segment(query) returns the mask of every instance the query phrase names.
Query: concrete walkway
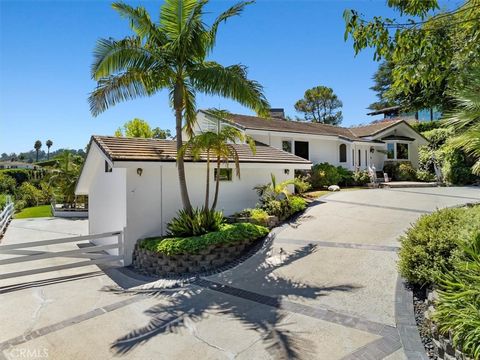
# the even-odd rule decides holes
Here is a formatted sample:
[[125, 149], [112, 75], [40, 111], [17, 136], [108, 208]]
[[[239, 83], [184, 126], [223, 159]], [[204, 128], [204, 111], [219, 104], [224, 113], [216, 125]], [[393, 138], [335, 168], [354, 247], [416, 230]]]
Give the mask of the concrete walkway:
[[[259, 252], [240, 265], [226, 272], [203, 278], [174, 289], [168, 287], [182, 285], [163, 280], [139, 286], [141, 281], [130, 279], [118, 271], [108, 271], [109, 276], [94, 266], [15, 279], [0, 283], [0, 312], [2, 319], [0, 330], [0, 358], [19, 359], [31, 354], [50, 359], [106, 359], [116, 357], [131, 359], [234, 359], [392, 359], [423, 358], [411, 312], [411, 297], [398, 280], [395, 261], [399, 235], [420, 216], [439, 208], [480, 201], [480, 190], [476, 188], [421, 188], [423, 189], [367, 190], [335, 193], [323, 198], [295, 222], [276, 230], [274, 235]], [[87, 221], [36, 219], [32, 220], [14, 220], [7, 231], [3, 244], [86, 233]], [[125, 292], [105, 290], [117, 283], [127, 287], [138, 286]]]

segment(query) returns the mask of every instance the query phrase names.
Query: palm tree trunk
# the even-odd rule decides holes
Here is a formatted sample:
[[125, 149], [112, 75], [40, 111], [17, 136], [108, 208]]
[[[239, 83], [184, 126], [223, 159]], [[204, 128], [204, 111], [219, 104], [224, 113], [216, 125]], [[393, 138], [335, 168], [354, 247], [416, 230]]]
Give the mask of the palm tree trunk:
[[47, 160], [49, 160], [49, 149], [48, 147], [47, 154]]
[[36, 153], [36, 162], [38, 162], [38, 155], [39, 151], [37, 148]]
[[217, 203], [219, 190], [220, 178], [220, 170], [221, 160], [220, 156], [217, 156], [217, 168], [216, 166], [217, 171], [216, 182], [214, 198], [211, 210], [213, 211], [216, 207]]
[[189, 198], [186, 180], [184, 162], [183, 156], [178, 156], [181, 152], [182, 144], [183, 146], [182, 135], [182, 105], [183, 101], [180, 87], [177, 83], [174, 90], [174, 103], [176, 122], [177, 160], [177, 166], [179, 182], [181, 198], [184, 209], [189, 213], [191, 213], [192, 209], [191, 203]]
[[209, 194], [210, 176], [210, 149], [208, 149], [207, 152], [207, 172], [206, 185], [205, 208], [205, 212], [207, 212], [209, 208]]

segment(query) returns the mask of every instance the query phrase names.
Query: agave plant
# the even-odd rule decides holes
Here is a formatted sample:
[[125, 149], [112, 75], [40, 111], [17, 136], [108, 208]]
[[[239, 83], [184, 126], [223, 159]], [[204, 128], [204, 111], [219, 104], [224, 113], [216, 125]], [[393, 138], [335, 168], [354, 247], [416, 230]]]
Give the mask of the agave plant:
[[434, 319], [438, 324], [440, 332], [445, 333], [451, 331], [453, 335], [453, 340], [455, 345], [462, 349], [463, 352], [476, 359], [480, 359], [480, 232], [478, 232], [471, 241], [460, 244], [460, 248], [463, 254], [456, 262], [452, 271], [446, 271], [440, 275], [438, 280], [439, 290], [439, 298], [434, 316]]

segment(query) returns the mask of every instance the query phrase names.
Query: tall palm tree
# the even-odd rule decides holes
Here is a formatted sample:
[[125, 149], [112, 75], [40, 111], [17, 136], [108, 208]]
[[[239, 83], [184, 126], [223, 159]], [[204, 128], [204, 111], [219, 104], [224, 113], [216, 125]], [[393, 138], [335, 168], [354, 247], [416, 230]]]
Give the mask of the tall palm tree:
[[47, 153], [47, 160], [49, 160], [49, 155], [50, 149], [53, 144], [54, 143], [50, 140], [47, 140], [46, 142], [47, 150], [48, 148]]
[[455, 135], [448, 142], [456, 148], [462, 149], [465, 153], [473, 158], [476, 161], [472, 167], [472, 172], [477, 175], [480, 175], [480, 66], [472, 72], [472, 75], [465, 87], [455, 95], [457, 105], [455, 110], [451, 113], [447, 115], [444, 121], [446, 125], [451, 127], [454, 131]]
[[73, 155], [70, 151], [65, 151], [56, 158], [56, 164], [54, 170], [52, 171], [53, 175], [50, 177], [50, 181], [60, 192], [63, 198], [63, 201], [67, 204], [72, 204], [75, 199], [75, 191], [76, 183], [80, 174], [81, 164], [83, 160], [80, 156]]
[[[182, 145], [182, 129], [185, 119], [185, 129], [189, 136], [193, 135], [193, 126], [196, 120], [196, 92], [221, 96], [235, 100], [245, 106], [254, 110], [260, 115], [267, 115], [269, 106], [260, 83], [247, 79], [247, 68], [242, 65], [223, 66], [213, 61], [206, 61], [214, 46], [218, 28], [221, 23], [233, 16], [239, 15], [250, 2], [240, 2], [223, 13], [208, 27], [203, 20], [204, 8], [209, 0], [166, 0], [161, 9], [158, 22], [153, 21], [147, 11], [141, 7], [134, 8], [123, 3], [113, 3], [113, 8], [123, 17], [128, 19], [134, 34], [121, 40], [103, 39], [99, 40], [94, 53], [95, 59], [92, 68], [92, 76], [97, 82], [97, 86], [89, 98], [91, 112], [95, 116], [119, 102], [144, 96], [150, 96], [164, 89], [168, 90], [176, 121], [177, 152], [180, 153]], [[191, 205], [187, 189], [183, 156], [177, 156], [177, 166], [182, 202], [185, 209], [191, 212]]]
[[[215, 209], [218, 197], [220, 175], [220, 169], [222, 161], [228, 165], [229, 161], [233, 160], [235, 164], [236, 174], [239, 178], [240, 174], [240, 170], [238, 153], [232, 145], [234, 143], [247, 141], [253, 153], [255, 153], [255, 145], [251, 138], [246, 136], [239, 130], [232, 127], [226, 127], [216, 132], [212, 131], [204, 132], [191, 138], [182, 148], [180, 154], [182, 157], [189, 151], [194, 158], [198, 159], [202, 154], [206, 154], [206, 179], [205, 202], [204, 208], [205, 212]], [[209, 207], [210, 191], [210, 166], [212, 155], [216, 160], [217, 165], [216, 169], [217, 173], [214, 200], [211, 210]]]
[[39, 152], [42, 146], [42, 142], [40, 140], [36, 140], [34, 144], [34, 148], [36, 151], [36, 162], [38, 162], [38, 158]]

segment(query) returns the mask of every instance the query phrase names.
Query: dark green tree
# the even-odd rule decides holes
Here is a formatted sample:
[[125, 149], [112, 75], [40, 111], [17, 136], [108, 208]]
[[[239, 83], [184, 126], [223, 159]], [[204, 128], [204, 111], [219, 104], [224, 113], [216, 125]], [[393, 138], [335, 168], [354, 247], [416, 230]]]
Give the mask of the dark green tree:
[[437, 0], [408, 1], [402, 0], [388, 0], [387, 5], [400, 13], [405, 20], [399, 22], [394, 19], [375, 16], [369, 20], [355, 10], [345, 10], [344, 17], [346, 24], [345, 39], [352, 38], [355, 55], [367, 47], [374, 49], [374, 59], [392, 61], [395, 65], [392, 71], [392, 85], [385, 93], [385, 97], [392, 101], [400, 100], [402, 107], [413, 110], [435, 107], [443, 111], [450, 109], [455, 105], [450, 92], [463, 83], [466, 76], [476, 64], [480, 63], [480, 0], [466, 0], [462, 6], [452, 11], [440, 11]]
[[40, 140], [36, 140], [34, 144], [34, 148], [36, 152], [36, 160], [38, 163], [38, 158], [39, 152], [42, 146], [42, 142]]
[[[219, 26], [231, 17], [239, 15], [250, 2], [241, 2], [233, 6], [214, 20], [211, 26], [206, 25], [204, 16], [207, 0], [165, 0], [160, 12], [158, 22], [154, 22], [143, 7], [134, 8], [123, 3], [114, 3], [113, 8], [123, 17], [127, 18], [134, 34], [121, 40], [103, 39], [98, 42], [94, 53], [95, 59], [92, 68], [92, 78], [97, 81], [97, 87], [90, 96], [89, 101], [92, 114], [96, 116], [119, 102], [145, 96], [150, 96], [164, 89], [168, 90], [176, 121], [177, 154], [182, 146], [182, 130], [184, 126], [187, 133], [193, 136], [193, 127], [196, 120], [196, 93], [216, 95], [232, 99], [264, 116], [268, 114], [269, 105], [264, 95], [262, 86], [258, 82], [247, 79], [247, 68], [242, 65], [225, 66], [207, 59], [214, 47]], [[184, 209], [189, 213], [192, 209], [186, 182], [184, 162], [182, 156], [177, 156], [177, 166], [181, 197]]]
[[49, 160], [50, 153], [50, 149], [53, 144], [54, 143], [50, 140], [47, 140], [46, 142], [47, 150], [48, 148], [47, 153], [47, 160]]
[[156, 139], [166, 139], [171, 137], [171, 133], [169, 129], [162, 129], [158, 127], [152, 129], [152, 137]]
[[394, 65], [392, 61], [383, 61], [379, 66], [373, 77], [374, 85], [370, 89], [374, 91], [378, 99], [379, 100], [369, 105], [368, 109], [375, 110], [379, 110], [385, 108], [394, 106], [399, 105], [399, 101], [392, 100], [387, 97], [387, 93], [390, 89], [392, 85], [392, 73]]
[[338, 98], [336, 94], [334, 94], [333, 89], [325, 86], [319, 86], [306, 90], [303, 99], [299, 100], [295, 103], [295, 107], [296, 111], [303, 113], [305, 120], [315, 122], [334, 125], [340, 124], [343, 118], [342, 113], [339, 109], [344, 105], [342, 103]]

